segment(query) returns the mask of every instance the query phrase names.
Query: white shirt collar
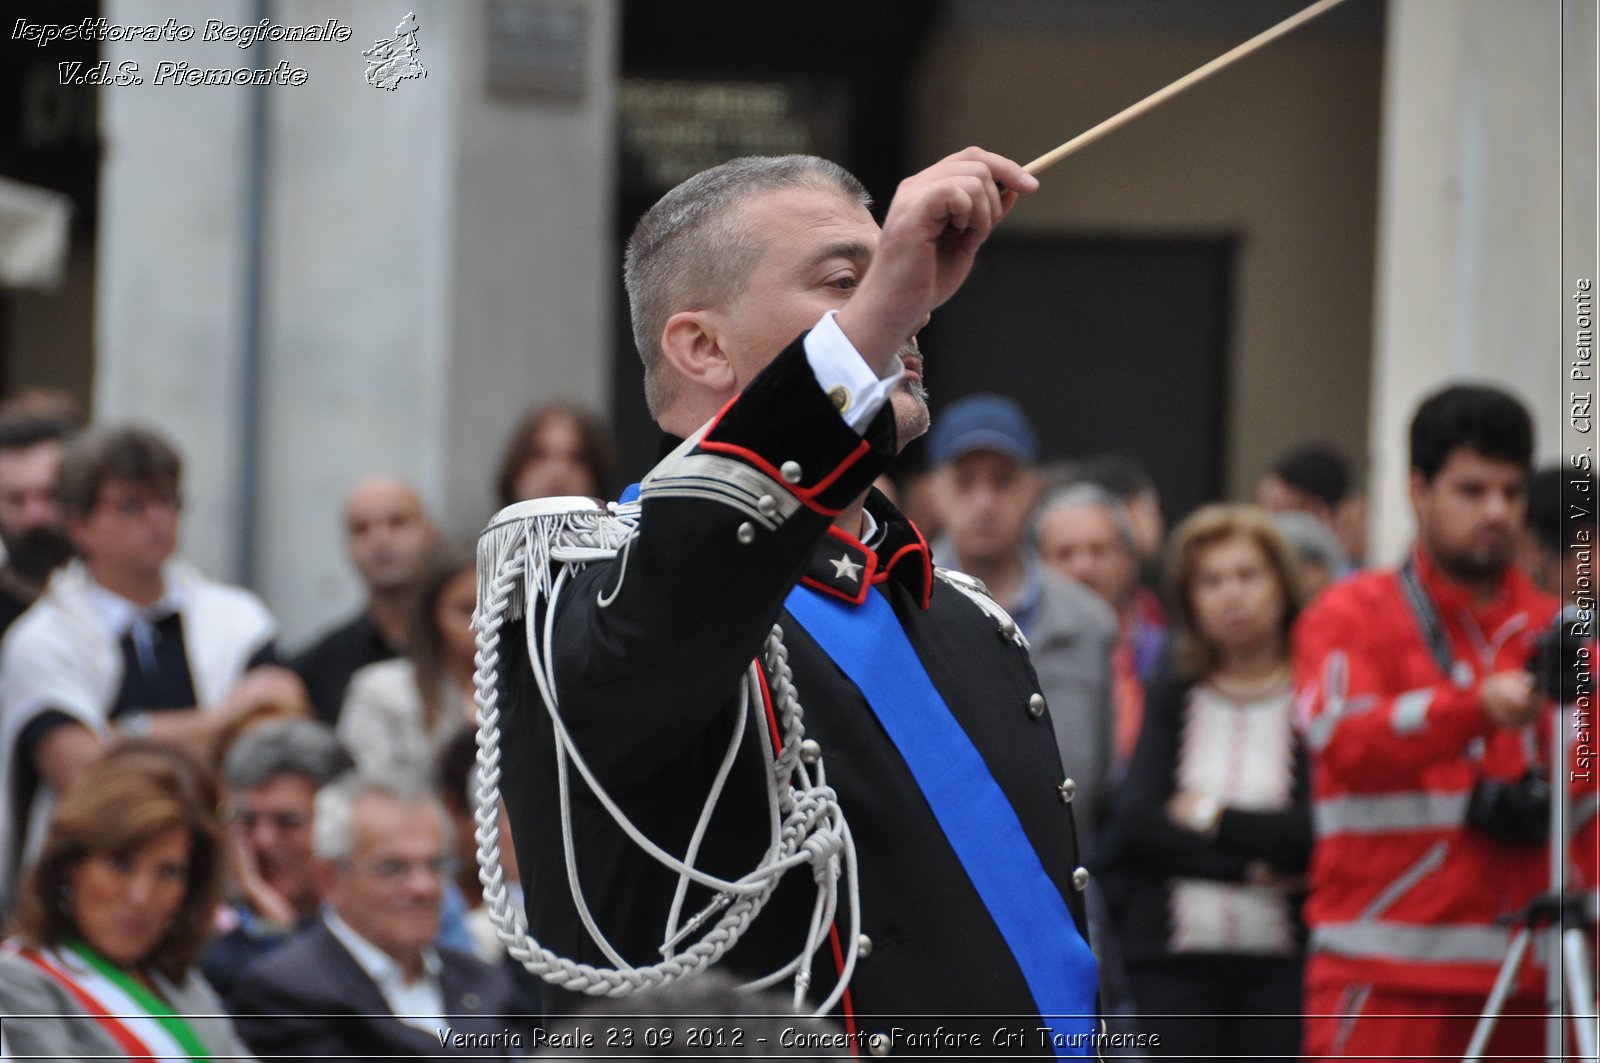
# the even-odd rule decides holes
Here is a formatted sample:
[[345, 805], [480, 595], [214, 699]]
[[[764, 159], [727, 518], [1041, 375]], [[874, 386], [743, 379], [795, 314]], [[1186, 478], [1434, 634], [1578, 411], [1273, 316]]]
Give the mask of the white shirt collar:
[[872, 548], [875, 540], [880, 536], [880, 526], [871, 513], [863, 509], [862, 516], [861, 534], [858, 541], [863, 545]]
[[400, 964], [357, 932], [329, 906], [322, 913], [328, 929], [379, 989], [392, 1014], [400, 1021], [431, 1034], [441, 1027], [450, 1025], [445, 1020], [442, 984], [440, 978], [442, 963], [433, 946], [425, 946], [422, 952], [423, 976], [415, 981], [408, 980]]
[[165, 588], [160, 599], [148, 606], [142, 606], [106, 588], [94, 580], [91, 575], [86, 581], [88, 600], [93, 611], [113, 639], [121, 639], [141, 618], [152, 622], [181, 612], [186, 604], [186, 596], [178, 582], [164, 577]]

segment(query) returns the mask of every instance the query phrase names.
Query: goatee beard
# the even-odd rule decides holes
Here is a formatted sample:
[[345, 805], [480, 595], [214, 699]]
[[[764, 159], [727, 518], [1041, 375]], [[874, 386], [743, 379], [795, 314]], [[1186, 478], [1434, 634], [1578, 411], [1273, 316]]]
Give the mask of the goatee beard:
[[71, 558], [75, 552], [65, 534], [55, 528], [38, 528], [18, 536], [4, 536], [7, 555], [6, 564], [24, 579], [35, 584], [43, 584], [54, 569]]
[[1441, 570], [1455, 582], [1466, 584], [1483, 583], [1498, 579], [1512, 561], [1509, 555], [1476, 556], [1468, 554], [1448, 555], [1434, 552], [1434, 561]]

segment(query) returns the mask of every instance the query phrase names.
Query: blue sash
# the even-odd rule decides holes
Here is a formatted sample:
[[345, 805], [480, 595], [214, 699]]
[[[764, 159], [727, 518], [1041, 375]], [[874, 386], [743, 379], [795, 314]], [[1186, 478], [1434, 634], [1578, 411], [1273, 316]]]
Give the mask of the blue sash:
[[786, 600], [786, 608], [858, 688], [908, 766], [942, 830], [1018, 964], [1040, 1014], [1054, 1034], [1057, 1055], [1094, 1055], [1096, 963], [1057, 887], [1047, 875], [1016, 814], [982, 758], [933, 685], [886, 597], [870, 592], [858, 607], [797, 585]]

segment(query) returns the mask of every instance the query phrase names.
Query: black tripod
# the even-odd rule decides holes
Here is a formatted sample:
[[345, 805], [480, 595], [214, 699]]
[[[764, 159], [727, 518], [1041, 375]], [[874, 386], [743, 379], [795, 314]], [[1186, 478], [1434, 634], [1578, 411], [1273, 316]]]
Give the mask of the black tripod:
[[1516, 931], [1463, 1059], [1470, 1063], [1481, 1059], [1535, 936], [1543, 934], [1547, 967], [1545, 1010], [1546, 1060], [1566, 1060], [1566, 1020], [1572, 1019], [1581, 1060], [1599, 1063], [1593, 958], [1589, 955], [1587, 927], [1596, 920], [1596, 894], [1568, 895], [1566, 887], [1569, 862], [1568, 841], [1569, 788], [1565, 768], [1569, 764], [1567, 734], [1573, 706], [1563, 705], [1551, 728], [1552, 733], [1549, 846], [1549, 889], [1512, 918]]

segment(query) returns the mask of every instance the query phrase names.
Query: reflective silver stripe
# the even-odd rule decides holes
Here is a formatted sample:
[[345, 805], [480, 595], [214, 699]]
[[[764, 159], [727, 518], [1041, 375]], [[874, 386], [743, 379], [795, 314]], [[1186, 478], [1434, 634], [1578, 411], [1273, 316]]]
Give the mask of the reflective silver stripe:
[[1341, 1020], [1336, 1030], [1333, 1049], [1336, 1054], [1344, 1055], [1344, 1049], [1367, 1002], [1372, 988], [1369, 983], [1352, 984], [1345, 992], [1340, 1008]]
[[1432, 698], [1432, 690], [1422, 689], [1401, 694], [1394, 699], [1390, 720], [1391, 726], [1396, 735], [1403, 737], [1418, 733], [1426, 727], [1427, 714]]
[[1358, 957], [1416, 962], [1455, 962], [1497, 964], [1503, 960], [1510, 944], [1509, 929], [1486, 926], [1450, 924], [1430, 926], [1401, 925], [1379, 922], [1325, 924], [1312, 932], [1311, 946], [1314, 950]]
[[1420, 791], [1376, 796], [1347, 796], [1316, 801], [1313, 805], [1313, 821], [1318, 838], [1340, 833], [1371, 834], [1458, 827], [1463, 825], [1468, 797], [1466, 793], [1445, 794]]
[[1321, 752], [1331, 739], [1334, 730], [1339, 722], [1338, 714], [1332, 709], [1325, 706], [1324, 711], [1314, 719], [1306, 731], [1306, 740], [1310, 749], [1316, 752]]
[[704, 452], [669, 456], [641, 482], [640, 499], [666, 497], [691, 497], [717, 501], [730, 506], [769, 531], [798, 511], [802, 504], [792, 491], [745, 463], [719, 455]]
[[1323, 688], [1323, 710], [1310, 724], [1306, 730], [1306, 741], [1312, 752], [1321, 752], [1331, 740], [1336, 729], [1343, 718], [1370, 710], [1377, 701], [1369, 695], [1354, 699], [1348, 698], [1348, 662], [1346, 653], [1340, 649], [1329, 652], [1324, 665]]
[[1433, 844], [1416, 863], [1390, 882], [1381, 892], [1358, 913], [1357, 919], [1365, 921], [1375, 919], [1390, 908], [1402, 897], [1443, 864], [1447, 853], [1448, 843], [1442, 839]]

